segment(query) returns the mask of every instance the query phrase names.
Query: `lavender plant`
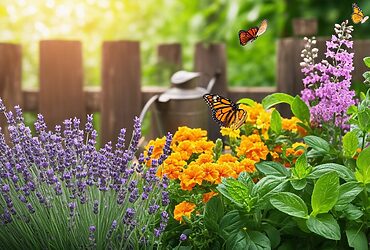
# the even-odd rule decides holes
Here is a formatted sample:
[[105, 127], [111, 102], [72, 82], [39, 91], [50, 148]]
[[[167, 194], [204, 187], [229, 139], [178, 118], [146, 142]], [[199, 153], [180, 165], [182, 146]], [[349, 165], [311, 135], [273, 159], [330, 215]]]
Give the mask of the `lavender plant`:
[[[99, 149], [96, 148], [97, 131], [92, 126], [93, 116], [88, 114], [84, 129], [81, 128], [80, 120], [76, 118], [65, 120], [63, 126], [56, 126], [54, 131], [49, 131], [44, 121], [43, 116], [39, 114], [35, 123], [36, 136], [33, 136], [29, 127], [25, 126], [21, 108], [16, 105], [15, 112], [7, 111], [0, 98], [0, 112], [5, 115], [10, 140], [6, 140], [0, 128], [0, 235], [1, 249], [75, 249], [79, 248], [120, 249], [157, 248], [168, 220], [166, 208], [169, 203], [167, 189], [168, 181], [166, 177], [160, 179], [155, 175], [158, 162], [152, 159], [150, 167], [147, 162], [150, 159], [142, 154], [136, 160], [135, 155], [141, 135], [141, 125], [138, 118], [134, 118], [134, 132], [130, 143], [125, 150], [125, 129], [121, 130], [115, 147], [109, 142]], [[167, 149], [173, 136], [169, 133], [166, 139]], [[164, 160], [169, 152], [165, 151], [160, 159]]]
[[[304, 86], [304, 90], [301, 92], [302, 98], [310, 108], [311, 118], [312, 123], [318, 127], [320, 127], [325, 123], [329, 125], [328, 127], [333, 127], [345, 129], [349, 128], [347, 111], [350, 106], [355, 104], [354, 91], [350, 90], [353, 66], [353, 58], [354, 54], [346, 51], [354, 46], [351, 40], [351, 34], [353, 27], [348, 25], [348, 19], [340, 24], [336, 24], [334, 30], [336, 35], [332, 35], [331, 40], [326, 42], [327, 50], [325, 54], [327, 60], [316, 63], [314, 59], [317, 57], [318, 49], [313, 47], [316, 43], [315, 38], [309, 39], [305, 38], [306, 42], [306, 46], [302, 51], [303, 62], [301, 64], [303, 72], [305, 76], [303, 80]], [[335, 139], [335, 135], [332, 134], [330, 138]]]

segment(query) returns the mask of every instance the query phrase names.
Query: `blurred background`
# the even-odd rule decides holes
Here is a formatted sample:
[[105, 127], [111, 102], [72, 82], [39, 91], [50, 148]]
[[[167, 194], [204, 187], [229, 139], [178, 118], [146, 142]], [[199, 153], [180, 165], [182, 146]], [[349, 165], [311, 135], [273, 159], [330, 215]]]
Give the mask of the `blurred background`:
[[[276, 42], [278, 38], [292, 36], [292, 18], [316, 18], [318, 22], [318, 36], [328, 36], [332, 34], [333, 24], [350, 18], [352, 1], [290, 0], [203, 0], [199, 1], [189, 0], [83, 0], [79, 1], [69, 0], [2, 0], [0, 4], [0, 42], [21, 43], [23, 52], [22, 84], [24, 88], [38, 86], [38, 55], [39, 41], [43, 39], [70, 39], [82, 41], [85, 72], [84, 85], [100, 85], [101, 44], [106, 40], [137, 40], [141, 42], [142, 69], [142, 84], [146, 86], [150, 85], [169, 86], [169, 76], [159, 70], [156, 59], [156, 46], [161, 43], [180, 42], [183, 48], [183, 67], [188, 70], [194, 69], [192, 63], [195, 42], [218, 42], [225, 43], [227, 48], [227, 70], [229, 86], [274, 86], [276, 67]], [[255, 42], [244, 47], [240, 46], [238, 40], [238, 30], [258, 26], [263, 18], [269, 19], [268, 31]], [[354, 35], [355, 39], [369, 37], [369, 25], [357, 25]], [[357, 4], [366, 12], [370, 13], [370, 1], [361, 1]]]

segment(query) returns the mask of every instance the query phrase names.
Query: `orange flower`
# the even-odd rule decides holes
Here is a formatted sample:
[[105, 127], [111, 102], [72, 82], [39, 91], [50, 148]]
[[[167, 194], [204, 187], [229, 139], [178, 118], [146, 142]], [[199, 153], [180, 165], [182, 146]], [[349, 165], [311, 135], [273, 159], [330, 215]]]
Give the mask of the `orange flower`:
[[255, 102], [252, 106], [242, 105], [240, 105], [240, 108], [245, 109], [243, 110], [247, 111], [247, 117], [246, 122], [253, 124], [253, 125], [256, 124], [257, 119], [261, 112], [265, 111], [262, 105], [258, 103]]
[[296, 117], [293, 117], [290, 119], [283, 118], [282, 121], [282, 128], [285, 130], [300, 134], [302, 136], [306, 135], [307, 133], [307, 131], [303, 128], [296, 123], [298, 123], [302, 121]]
[[206, 153], [202, 153], [204, 154], [199, 155], [196, 161], [195, 162], [199, 164], [201, 164], [213, 162], [214, 158], [212, 154]]
[[215, 180], [217, 180], [219, 176], [219, 172], [217, 170], [217, 164], [215, 163], [206, 163], [201, 165], [202, 167], [203, 175], [204, 173], [203, 179], [211, 183], [215, 182]]
[[211, 153], [215, 145], [215, 143], [213, 141], [199, 140], [195, 142], [194, 149], [194, 153], [201, 153], [205, 152], [207, 153]]
[[224, 154], [222, 155], [221, 155], [217, 161], [218, 163], [231, 162], [236, 162], [237, 160], [238, 159], [230, 154]]
[[193, 153], [195, 148], [194, 145], [194, 143], [188, 140], [187, 140], [180, 142], [177, 146], [173, 146], [173, 149], [175, 152], [179, 152], [181, 155], [181, 159], [187, 161]]
[[170, 155], [158, 169], [157, 172], [157, 176], [163, 176], [165, 173], [169, 179], [177, 179], [186, 163], [185, 161], [181, 159], [181, 155], [179, 152], [175, 152]]
[[185, 216], [189, 218], [190, 218], [191, 214], [194, 210], [196, 206], [195, 204], [188, 202], [184, 201], [179, 204], [175, 206], [174, 213], [174, 218], [179, 221], [182, 222], [182, 217]]
[[[157, 138], [156, 140], [152, 140], [148, 142], [148, 143], [145, 147], [144, 156], [146, 157], [148, 156], [148, 152], [150, 147], [153, 146], [153, 150], [151, 155], [150, 158], [153, 159], [158, 159], [163, 152], [164, 144], [165, 146], [166, 137], [161, 137], [163, 138]], [[149, 161], [148, 160], [147, 165], [151, 165], [151, 161]]]
[[293, 156], [298, 156], [302, 155], [307, 147], [308, 146], [304, 143], [298, 142], [296, 143], [294, 143], [291, 148], [287, 148], [286, 151], [286, 156], [295, 155]]
[[254, 135], [246, 136], [243, 135], [241, 138], [241, 142], [238, 148], [236, 149], [238, 157], [244, 156], [258, 163], [261, 159], [265, 160], [267, 155], [269, 151], [266, 145], [263, 143], [258, 135]]
[[206, 140], [207, 132], [206, 130], [203, 130], [199, 128], [194, 129], [184, 126], [180, 127], [179, 127], [177, 131], [175, 132], [172, 143], [176, 143], [188, 140], [193, 141], [202, 140]]
[[215, 166], [217, 166], [216, 168], [219, 174], [218, 178], [215, 181], [216, 185], [217, 184], [221, 183], [222, 177], [226, 178], [228, 177], [232, 177], [236, 178], [237, 176], [235, 172], [230, 165], [230, 163], [223, 163], [221, 164]]
[[184, 171], [180, 174], [179, 178], [181, 182], [180, 183], [182, 189], [190, 191], [196, 184], [201, 185], [202, 183], [204, 174], [201, 167], [198, 165], [194, 163], [193, 164], [189, 164], [188, 168], [183, 170]]
[[246, 158], [244, 159], [240, 162], [240, 166], [243, 166], [244, 170], [245, 171], [249, 173], [252, 173], [256, 171], [255, 166], [255, 164], [256, 162], [250, 159]]
[[217, 195], [218, 195], [218, 193], [213, 191], [209, 191], [211, 192], [205, 193], [204, 192], [202, 200], [205, 204], [206, 203], [213, 197]]

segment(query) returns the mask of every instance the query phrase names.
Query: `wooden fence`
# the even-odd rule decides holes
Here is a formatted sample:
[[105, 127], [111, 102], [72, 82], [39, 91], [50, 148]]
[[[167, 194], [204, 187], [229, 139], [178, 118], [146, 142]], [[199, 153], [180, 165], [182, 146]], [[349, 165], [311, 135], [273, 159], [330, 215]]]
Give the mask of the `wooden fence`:
[[[84, 121], [87, 113], [101, 112], [101, 129], [100, 133], [102, 142], [113, 141], [122, 127], [126, 127], [130, 133], [133, 123], [133, 117], [140, 114], [142, 107], [151, 96], [162, 92], [167, 88], [141, 86], [141, 76], [140, 43], [136, 41], [107, 41], [103, 43], [102, 56], [101, 87], [88, 87], [83, 85], [83, 71], [82, 44], [78, 41], [49, 40], [40, 42], [39, 89], [26, 90], [21, 88], [22, 60], [22, 53], [20, 44], [0, 43], [0, 96], [4, 101], [8, 108], [18, 104], [26, 111], [39, 112], [43, 114], [50, 129], [57, 124], [61, 124], [64, 119], [76, 116]], [[201, 78], [201, 83], [207, 84], [213, 74], [217, 71], [221, 73], [212, 92], [227, 96], [235, 100], [245, 97], [252, 98], [259, 101], [266, 95], [276, 92], [283, 92], [295, 95], [299, 93], [302, 87], [302, 74], [299, 66], [301, 50], [303, 46], [302, 35], [312, 35], [316, 33], [317, 27], [317, 22], [312, 20], [304, 21], [293, 21], [296, 37], [279, 39], [277, 46], [277, 58], [276, 87], [238, 87], [228, 88], [226, 66], [227, 68], [226, 49], [225, 44], [216, 44], [206, 45], [199, 43], [195, 45], [194, 62], [194, 70], [205, 73]], [[370, 40], [355, 40], [354, 45], [355, 58], [354, 62], [355, 70], [352, 77], [356, 81], [362, 81], [362, 73], [366, 70], [361, 58], [370, 55]], [[181, 44], [164, 44], [158, 46], [157, 54], [160, 61], [175, 65], [178, 70], [182, 66]], [[319, 55], [325, 53], [325, 38], [318, 38]], [[212, 126], [211, 137], [215, 137], [217, 126]], [[3, 117], [0, 121], [4, 125]]]

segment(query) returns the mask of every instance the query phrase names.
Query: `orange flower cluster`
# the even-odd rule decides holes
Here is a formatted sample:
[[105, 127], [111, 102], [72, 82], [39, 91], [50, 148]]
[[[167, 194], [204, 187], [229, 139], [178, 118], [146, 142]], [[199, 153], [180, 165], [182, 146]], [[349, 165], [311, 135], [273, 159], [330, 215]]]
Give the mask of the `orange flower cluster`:
[[289, 159], [289, 162], [285, 162], [284, 165], [287, 167], [291, 167], [291, 163], [295, 163], [296, 159], [305, 152], [305, 151], [307, 147], [306, 143], [299, 142], [292, 144], [292, 146], [285, 149], [285, 153], [286, 154], [282, 155], [283, 151], [281, 146], [280, 145], [275, 147], [273, 151], [270, 152], [271, 156], [272, 156], [274, 161], [280, 162], [284, 162], [281, 158]]
[[289, 119], [283, 118], [282, 121], [282, 129], [283, 129], [287, 131], [292, 131], [293, 133], [297, 133], [302, 136], [305, 136], [307, 133], [305, 129], [298, 125], [299, 122], [301, 122], [297, 117], [293, 117]]
[[238, 158], [243, 156], [248, 159], [258, 162], [262, 159], [262, 160], [266, 160], [266, 157], [269, 152], [268, 148], [267, 147], [259, 135], [254, 134], [249, 136], [242, 135], [240, 145], [238, 146], [236, 150]]
[[182, 217], [184, 216], [190, 218], [191, 214], [194, 210], [196, 205], [192, 203], [184, 201], [175, 206], [174, 213], [174, 218], [179, 221], [182, 222], [183, 218]]

